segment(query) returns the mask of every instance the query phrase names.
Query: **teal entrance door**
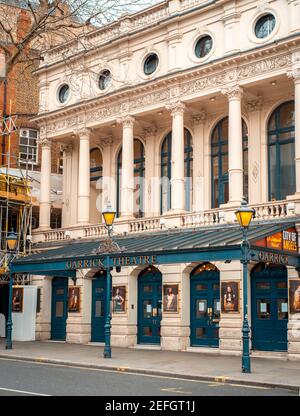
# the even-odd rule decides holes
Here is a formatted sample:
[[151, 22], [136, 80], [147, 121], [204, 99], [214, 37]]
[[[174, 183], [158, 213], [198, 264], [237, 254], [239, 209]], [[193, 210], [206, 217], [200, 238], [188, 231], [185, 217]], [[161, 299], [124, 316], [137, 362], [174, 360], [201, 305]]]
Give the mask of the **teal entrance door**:
[[266, 267], [259, 265], [257, 269], [252, 272], [251, 277], [251, 299], [252, 321], [252, 349], [266, 351], [287, 351], [287, 345], [288, 304], [287, 277], [287, 272], [285, 267]]
[[59, 340], [63, 341], [66, 340], [66, 325], [67, 317], [68, 295], [68, 278], [57, 277], [52, 279], [52, 302], [51, 325], [51, 340]]
[[106, 309], [106, 274], [101, 275], [98, 273], [94, 276], [98, 278], [93, 280], [92, 287], [92, 308], [91, 315], [92, 313], [91, 326], [91, 342], [105, 342], [105, 334], [104, 330]]
[[157, 269], [151, 269], [151, 271], [145, 271], [139, 276], [138, 285], [138, 343], [153, 344], [160, 344], [160, 326], [162, 314], [162, 275]]
[[191, 286], [191, 346], [197, 346], [218, 347], [219, 343], [219, 331], [220, 309], [220, 290], [219, 271], [211, 264], [199, 266], [191, 275], [190, 288]]

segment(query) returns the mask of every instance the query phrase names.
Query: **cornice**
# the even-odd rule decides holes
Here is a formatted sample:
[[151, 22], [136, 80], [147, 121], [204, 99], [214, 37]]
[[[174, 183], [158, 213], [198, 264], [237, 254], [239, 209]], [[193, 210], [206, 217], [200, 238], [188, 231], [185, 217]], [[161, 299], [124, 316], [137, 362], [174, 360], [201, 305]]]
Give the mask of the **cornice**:
[[120, 91], [113, 92], [100, 99], [98, 97], [75, 104], [64, 109], [38, 116], [33, 120], [41, 124], [48, 124], [47, 132], [57, 132], [74, 128], [79, 125], [93, 126], [95, 122], [101, 124], [115, 120], [126, 114], [136, 115], [141, 109], [154, 108], [160, 108], [170, 104], [177, 97], [184, 101], [212, 89], [220, 91], [227, 85], [235, 84], [246, 85], [249, 80], [279, 71], [286, 73], [292, 69], [292, 51], [279, 52], [273, 46], [269, 53], [252, 55], [246, 60], [241, 57], [239, 63], [237, 59], [227, 59], [212, 65], [208, 65], [191, 69], [187, 71], [182, 71], [141, 85], [129, 86]]

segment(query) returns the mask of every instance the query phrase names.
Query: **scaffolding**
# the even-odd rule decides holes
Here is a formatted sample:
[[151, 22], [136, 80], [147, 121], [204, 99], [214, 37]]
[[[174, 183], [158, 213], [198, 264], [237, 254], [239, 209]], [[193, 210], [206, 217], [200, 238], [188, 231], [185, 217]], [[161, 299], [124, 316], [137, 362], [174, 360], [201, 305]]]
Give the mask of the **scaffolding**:
[[4, 277], [7, 273], [8, 269], [8, 260], [9, 256], [7, 244], [7, 238], [12, 229], [17, 235], [18, 239], [16, 255], [24, 255], [31, 251], [32, 211], [32, 181], [28, 174], [29, 170], [29, 161], [27, 160], [23, 168], [21, 169], [20, 159], [19, 154], [13, 154], [11, 147], [11, 135], [16, 134], [19, 138], [19, 129], [17, 125], [17, 116], [7, 115], [1, 119], [0, 136], [3, 140], [7, 137], [5, 153], [0, 153], [1, 157], [4, 157], [4, 163], [0, 169], [0, 276]]

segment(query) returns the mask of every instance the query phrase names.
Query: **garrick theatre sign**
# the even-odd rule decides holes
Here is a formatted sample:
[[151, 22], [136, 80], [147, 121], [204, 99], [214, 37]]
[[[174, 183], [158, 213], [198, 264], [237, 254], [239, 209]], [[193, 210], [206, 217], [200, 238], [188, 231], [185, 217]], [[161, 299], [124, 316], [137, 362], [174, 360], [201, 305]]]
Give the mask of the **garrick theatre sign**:
[[282, 231], [266, 237], [254, 243], [255, 246], [264, 248], [264, 250], [259, 250], [258, 255], [258, 260], [262, 262], [278, 264], [285, 265], [289, 265], [289, 258], [288, 254], [294, 254], [298, 253], [298, 238], [296, 229], [292, 227]]
[[[297, 255], [298, 253], [297, 230], [293, 227], [289, 228], [263, 238], [257, 241], [251, 241], [251, 246], [252, 258], [260, 262], [284, 265], [294, 264], [294, 262], [290, 263], [292, 259], [291, 255]], [[169, 263], [165, 255], [158, 254], [146, 255], [135, 255], [125, 254], [127, 255], [113, 253], [109, 259], [111, 267], [149, 265], [155, 265], [165, 263]], [[104, 268], [106, 265], [105, 256], [97, 258], [73, 260], [69, 260], [65, 262], [65, 270], [91, 269]]]
[[[152, 265], [157, 264], [157, 259], [156, 255], [145, 256], [142, 255], [138, 256], [125, 256], [115, 257], [111, 259], [114, 267], [122, 266], [141, 265]], [[104, 267], [103, 261], [100, 259], [92, 259], [88, 260], [66, 261], [66, 269], [69, 270], [81, 269], [96, 268], [100, 268]]]

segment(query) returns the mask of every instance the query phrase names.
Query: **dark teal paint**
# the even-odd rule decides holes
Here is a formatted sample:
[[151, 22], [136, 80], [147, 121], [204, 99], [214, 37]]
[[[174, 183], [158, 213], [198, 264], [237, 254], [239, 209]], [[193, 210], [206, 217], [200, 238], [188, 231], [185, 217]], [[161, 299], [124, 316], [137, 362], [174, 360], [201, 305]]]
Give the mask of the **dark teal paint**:
[[[288, 289], [279, 289], [276, 285], [280, 282], [285, 282], [287, 285], [287, 273], [286, 268], [267, 268], [267, 267], [260, 271], [252, 272], [251, 277], [251, 301], [252, 323], [252, 349], [266, 351], [287, 351], [287, 327], [288, 319], [278, 320], [278, 299], [286, 299], [286, 303], [288, 303]], [[268, 315], [268, 319], [260, 319], [258, 312], [259, 304], [260, 300], [265, 300], [266, 302], [270, 302], [270, 310]], [[263, 283], [263, 282], [269, 285], [269, 289], [261, 289], [256, 285]]]
[[[200, 273], [192, 272], [190, 280], [190, 298], [191, 306], [190, 311], [191, 315], [190, 319], [191, 325], [191, 332], [190, 336], [191, 342], [191, 346], [196, 346], [219, 347], [219, 317], [220, 315], [217, 309], [217, 301], [220, 306], [220, 278], [219, 271], [204, 271]], [[206, 304], [205, 311], [200, 313], [199, 308], [199, 302]], [[208, 308], [212, 308], [212, 314], [210, 317], [208, 313]], [[203, 331], [202, 337], [199, 337], [199, 333]], [[199, 285], [203, 286], [203, 289], [199, 290]]]
[[[59, 277], [55, 277], [52, 281], [52, 297], [51, 320], [51, 340], [57, 340], [66, 341], [66, 324], [68, 312], [68, 278]], [[62, 304], [61, 312], [62, 310], [61, 316], [56, 316], [56, 311], [58, 303]]]
[[92, 300], [91, 323], [91, 342], [105, 342], [105, 334], [104, 327], [105, 323], [106, 305], [106, 290], [107, 286], [106, 279], [106, 274], [101, 275], [100, 273], [97, 273], [92, 283]]
[[[138, 284], [138, 343], [151, 344], [160, 344], [160, 328], [162, 309], [162, 275], [158, 270], [147, 271], [147, 269], [139, 275]], [[146, 304], [151, 305], [151, 310], [147, 314]], [[149, 328], [151, 335], [146, 335], [145, 331]], [[156, 309], [157, 314], [153, 313]]]

